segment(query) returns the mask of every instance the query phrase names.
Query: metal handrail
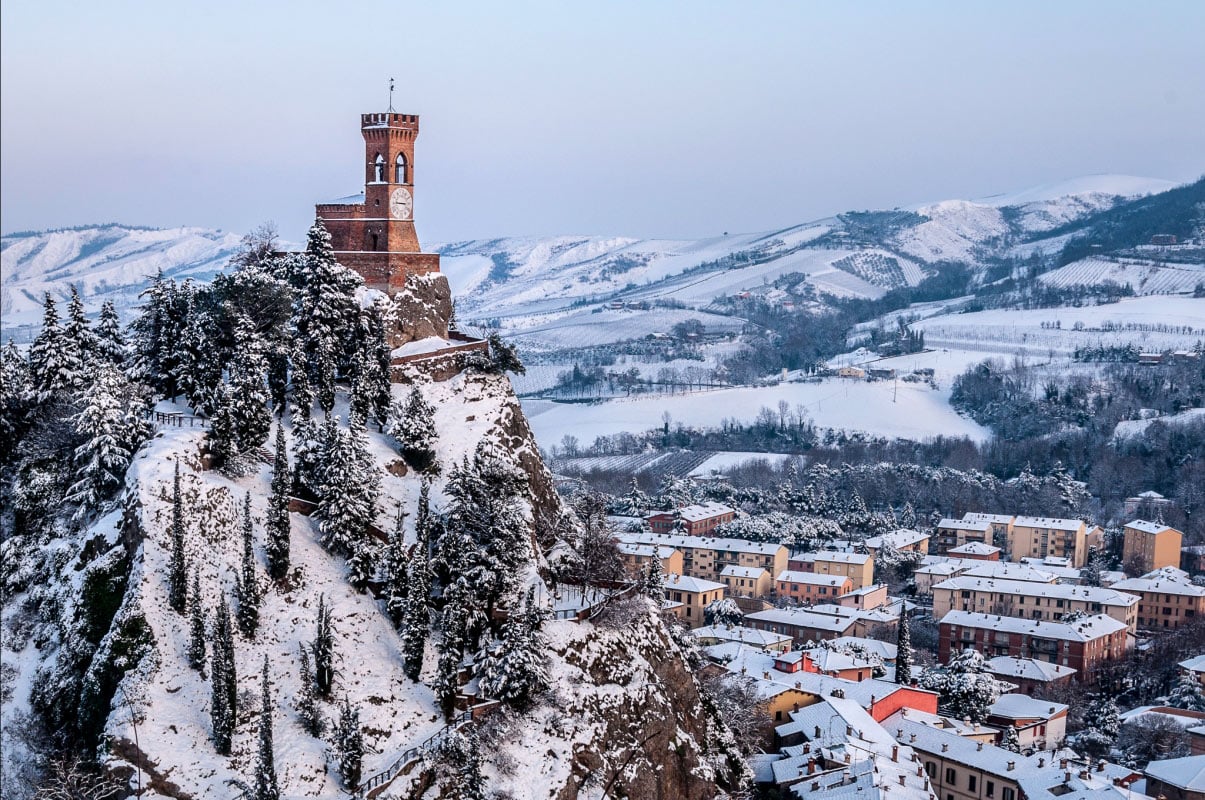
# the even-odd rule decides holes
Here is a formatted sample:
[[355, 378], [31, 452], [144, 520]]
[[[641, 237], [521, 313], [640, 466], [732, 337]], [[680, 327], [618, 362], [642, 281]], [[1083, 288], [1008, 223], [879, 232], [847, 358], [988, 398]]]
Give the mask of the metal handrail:
[[355, 798], [363, 798], [369, 792], [392, 781], [406, 766], [418, 760], [425, 751], [430, 749], [431, 745], [444, 738], [453, 730], [473, 721], [471, 708], [459, 714], [450, 722], [433, 733], [419, 744], [405, 749], [389, 766], [361, 782], [354, 793]]

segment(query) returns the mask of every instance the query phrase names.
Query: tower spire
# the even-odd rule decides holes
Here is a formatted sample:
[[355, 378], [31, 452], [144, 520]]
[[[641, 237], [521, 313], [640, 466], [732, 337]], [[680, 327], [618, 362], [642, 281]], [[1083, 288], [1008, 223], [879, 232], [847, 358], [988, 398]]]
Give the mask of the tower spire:
[[393, 95], [394, 91], [394, 87], [395, 83], [394, 78], [391, 77], [389, 80], [389, 97], [388, 112], [395, 112], [392, 102]]

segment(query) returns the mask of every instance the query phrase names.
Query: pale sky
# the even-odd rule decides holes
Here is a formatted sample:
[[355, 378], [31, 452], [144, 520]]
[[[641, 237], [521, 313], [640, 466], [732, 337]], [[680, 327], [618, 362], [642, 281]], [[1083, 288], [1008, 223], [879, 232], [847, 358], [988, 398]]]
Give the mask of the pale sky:
[[285, 237], [298, 242], [313, 216], [313, 202], [359, 191], [362, 181], [359, 113], [385, 110], [389, 77], [398, 79], [395, 108], [423, 117], [416, 158], [415, 219], [423, 242], [515, 235], [580, 234], [691, 237], [779, 228], [838, 212], [997, 193], [1093, 173], [1119, 173], [1187, 181], [1205, 173], [1205, 2], [725, 2], [223, 2], [5, 0], [0, 15], [0, 219], [4, 232], [112, 221], [153, 226], [196, 225], [240, 232], [273, 219]]

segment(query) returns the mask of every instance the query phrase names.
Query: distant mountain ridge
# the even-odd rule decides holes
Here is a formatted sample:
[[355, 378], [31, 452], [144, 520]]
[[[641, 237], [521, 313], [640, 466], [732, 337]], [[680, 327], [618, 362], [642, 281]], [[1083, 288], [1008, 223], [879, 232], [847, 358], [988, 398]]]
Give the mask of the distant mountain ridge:
[[[435, 245], [456, 294], [461, 321], [496, 320], [515, 333], [576, 314], [592, 303], [668, 301], [702, 309], [718, 296], [759, 289], [787, 277], [811, 296], [877, 297], [892, 288], [917, 285], [940, 262], [956, 261], [980, 268], [1001, 255], [1061, 251], [1065, 239], [1074, 238], [1076, 225], [1135, 197], [1162, 193], [1174, 188], [1172, 182], [1131, 176], [1097, 175], [976, 200], [949, 200], [905, 209], [845, 213], [776, 231], [727, 235], [695, 240], [646, 239], [612, 236], [519, 237], [461, 241]], [[223, 268], [238, 247], [241, 235], [196, 228], [150, 229], [113, 225], [5, 235], [0, 245], [3, 273], [1, 312], [7, 326], [32, 324], [38, 319], [44, 290], [63, 295], [75, 283], [92, 309], [109, 297], [120, 307], [130, 307], [155, 273], [206, 280]]]

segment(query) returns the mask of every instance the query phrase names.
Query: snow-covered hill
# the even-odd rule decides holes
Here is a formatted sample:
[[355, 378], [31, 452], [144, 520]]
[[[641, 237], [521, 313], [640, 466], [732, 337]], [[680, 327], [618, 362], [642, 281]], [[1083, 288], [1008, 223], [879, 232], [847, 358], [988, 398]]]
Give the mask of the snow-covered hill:
[[[893, 288], [920, 283], [938, 261], [960, 261], [974, 266], [995, 255], [1058, 252], [1066, 238], [1047, 238], [1043, 234], [1117, 204], [1121, 199], [1168, 190], [1171, 182], [1130, 176], [1098, 175], [977, 200], [950, 200], [894, 211], [849, 213], [776, 231], [726, 235], [696, 240], [637, 239], [614, 236], [529, 237], [463, 241], [435, 245], [456, 295], [461, 322], [494, 322], [530, 350], [566, 347], [558, 328], [590, 326], [601, 320], [587, 315], [607, 303], [670, 303], [704, 311], [716, 298], [748, 291], [762, 294], [775, 282], [802, 295], [874, 298]], [[68, 284], [76, 283], [91, 309], [111, 297], [120, 308], [129, 306], [157, 271], [176, 276], [208, 277], [224, 265], [240, 241], [237, 235], [194, 228], [151, 230], [110, 225], [91, 228], [6, 236], [3, 240], [3, 317], [8, 328], [36, 322], [44, 290], [65, 294]], [[630, 338], [666, 330], [675, 322], [660, 309], [629, 311], [610, 336]]]

